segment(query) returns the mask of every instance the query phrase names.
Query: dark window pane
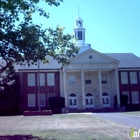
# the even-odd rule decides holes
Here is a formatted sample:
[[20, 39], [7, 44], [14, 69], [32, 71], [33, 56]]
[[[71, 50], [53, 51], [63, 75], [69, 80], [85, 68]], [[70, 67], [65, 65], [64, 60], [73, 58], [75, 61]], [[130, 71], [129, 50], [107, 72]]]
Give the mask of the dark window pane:
[[82, 31], [78, 31], [78, 39], [81, 40], [82, 40]]
[[106, 81], [102, 81], [102, 84], [106, 84], [108, 82]]
[[106, 104], [109, 104], [109, 98], [106, 98]]
[[90, 104], [88, 103], [88, 99], [86, 99], [86, 105]]
[[92, 106], [93, 102], [93, 99], [90, 99], [90, 103]]
[[85, 84], [91, 84], [91, 80], [85, 80]]
[[74, 105], [77, 105], [76, 99], [74, 99]]
[[72, 105], [72, 99], [70, 99], [70, 105]]

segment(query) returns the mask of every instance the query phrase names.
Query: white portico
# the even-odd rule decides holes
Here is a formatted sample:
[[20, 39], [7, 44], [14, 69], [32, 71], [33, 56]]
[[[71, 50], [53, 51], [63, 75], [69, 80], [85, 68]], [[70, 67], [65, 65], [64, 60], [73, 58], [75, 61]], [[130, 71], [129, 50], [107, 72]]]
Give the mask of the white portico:
[[61, 95], [65, 97], [65, 106], [66, 108], [85, 109], [92, 108], [96, 109], [107, 108], [114, 108], [114, 97], [116, 94], [118, 101], [118, 107], [120, 106], [119, 97], [118, 73], [117, 71], [118, 61], [112, 59], [92, 49], [90, 49], [78, 55], [74, 58], [70, 60], [70, 64], [66, 66], [65, 66], [61, 72], [61, 77], [63, 77], [61, 84]]
[[78, 39], [75, 44], [80, 48], [79, 54], [75, 57], [70, 59], [70, 64], [64, 66], [62, 71], [60, 73], [60, 90], [61, 96], [65, 97], [65, 108], [70, 109], [78, 109], [80, 110], [91, 109], [114, 108], [114, 96], [117, 96], [117, 106], [120, 107], [119, 85], [118, 82], [118, 67], [119, 61], [118, 61], [107, 56], [91, 48], [89, 44], [85, 44], [85, 30], [83, 27], [83, 21], [81, 18], [77, 18], [76, 23], [76, 28], [74, 29], [75, 35]]

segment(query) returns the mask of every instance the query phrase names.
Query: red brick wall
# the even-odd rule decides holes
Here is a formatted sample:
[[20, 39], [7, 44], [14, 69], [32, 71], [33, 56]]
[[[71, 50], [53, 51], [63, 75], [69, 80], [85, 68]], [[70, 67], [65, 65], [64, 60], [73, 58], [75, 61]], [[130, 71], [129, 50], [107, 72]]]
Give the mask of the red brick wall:
[[[38, 104], [37, 100], [38, 94], [37, 76], [37, 72], [22, 72], [21, 77], [20, 75], [21, 89], [22, 98], [23, 98], [21, 106], [21, 110], [38, 110]], [[60, 92], [59, 77], [59, 72], [43, 72], [41, 73], [45, 73], [45, 86], [40, 86], [40, 93], [45, 93], [46, 95], [46, 107], [42, 107], [42, 109], [49, 109], [47, 97], [49, 96], [46, 94], [51, 93], [55, 93], [55, 96], [59, 97], [60, 96]], [[36, 107], [28, 107], [28, 95], [29, 93], [33, 93], [36, 94]], [[54, 73], [55, 77], [54, 75], [55, 79], [55, 85], [53, 86], [48, 86], [47, 83], [47, 73]], [[35, 73], [35, 86], [28, 86], [28, 73]]]
[[[139, 95], [139, 102], [140, 100], [140, 77], [139, 73], [140, 71], [132, 70], [127, 70], [125, 71], [119, 71], [119, 81], [120, 95], [122, 94], [122, 91], [128, 91], [129, 93], [130, 101], [130, 105], [132, 105], [132, 98], [131, 91], [138, 91]], [[139, 83], [135, 84], [131, 84], [130, 81], [130, 72], [136, 72], [137, 74], [137, 82]], [[128, 84], [121, 84], [121, 72], [127, 72], [128, 76]], [[140, 101], [139, 104], [140, 106]]]

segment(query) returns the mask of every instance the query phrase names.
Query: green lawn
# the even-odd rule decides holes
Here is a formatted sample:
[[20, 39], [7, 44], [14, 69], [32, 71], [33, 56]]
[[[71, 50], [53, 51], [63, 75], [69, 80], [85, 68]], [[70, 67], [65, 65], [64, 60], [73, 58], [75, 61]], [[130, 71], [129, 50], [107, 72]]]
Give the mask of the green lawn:
[[61, 115], [43, 116], [34, 116], [30, 117], [18, 116], [0, 117], [0, 139], [7, 140], [11, 139], [16, 140], [24, 140], [28, 139], [33, 140], [85, 140], [128, 140], [129, 138], [129, 133], [130, 127], [123, 125], [100, 119], [99, 119], [95, 117], [91, 114], [59, 114]]
[[128, 115], [131, 115], [140, 116], [140, 111], [132, 111], [130, 112], [121, 112]]

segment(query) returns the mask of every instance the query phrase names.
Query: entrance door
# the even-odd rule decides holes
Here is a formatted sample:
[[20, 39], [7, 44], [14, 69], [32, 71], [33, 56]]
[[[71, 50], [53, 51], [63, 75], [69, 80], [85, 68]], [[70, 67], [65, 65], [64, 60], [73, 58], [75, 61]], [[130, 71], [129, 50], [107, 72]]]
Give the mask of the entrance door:
[[110, 104], [109, 95], [107, 93], [103, 93], [102, 95], [103, 101], [103, 108], [110, 108]]
[[86, 96], [86, 104], [85, 108], [87, 109], [94, 108], [94, 99], [92, 94], [91, 93], [87, 93]]
[[70, 93], [69, 100], [69, 108], [73, 109], [77, 109], [77, 97], [73, 92], [71, 95]]

